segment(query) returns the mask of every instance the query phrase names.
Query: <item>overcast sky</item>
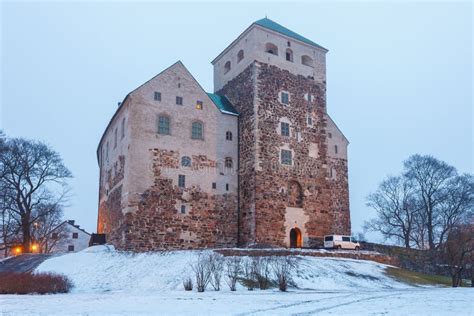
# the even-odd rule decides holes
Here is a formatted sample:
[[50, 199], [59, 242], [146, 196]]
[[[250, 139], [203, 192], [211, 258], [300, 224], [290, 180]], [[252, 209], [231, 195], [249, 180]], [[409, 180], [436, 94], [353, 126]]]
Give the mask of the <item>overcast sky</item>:
[[387, 174], [395, 174], [401, 170], [403, 160], [413, 153], [431, 154], [453, 165], [461, 172], [473, 172], [472, 35], [472, 6], [471, 2], [445, 3], [329, 3], [241, 3], [229, 4], [149, 3], [118, 2], [32, 3], [12, 1], [1, 3], [1, 98], [0, 127], [10, 136], [39, 139], [49, 144], [59, 152], [75, 177], [71, 183], [74, 195], [65, 215], [93, 233], [97, 228], [98, 168], [95, 153], [98, 142], [119, 101], [130, 91], [176, 61], [181, 60], [207, 91], [213, 91], [211, 61], [252, 22], [266, 16], [329, 49], [327, 56], [328, 111], [350, 141], [349, 150], [350, 199], [353, 231], [361, 231], [362, 223], [375, 213], [365, 206], [365, 198]]

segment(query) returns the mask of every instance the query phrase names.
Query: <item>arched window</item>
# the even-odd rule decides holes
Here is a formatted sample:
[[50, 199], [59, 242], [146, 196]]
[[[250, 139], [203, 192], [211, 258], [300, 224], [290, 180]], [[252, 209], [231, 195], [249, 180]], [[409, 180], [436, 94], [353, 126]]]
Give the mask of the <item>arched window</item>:
[[306, 55], [303, 55], [301, 58], [301, 60], [302, 64], [310, 67], [313, 67], [313, 59], [310, 57]]
[[279, 56], [278, 55], [278, 47], [272, 43], [267, 43], [265, 47], [265, 52], [271, 54]]
[[200, 122], [193, 122], [192, 125], [192, 139], [203, 139], [203, 124]]
[[226, 140], [231, 141], [232, 141], [232, 132], [228, 131], [226, 133]]
[[160, 115], [158, 118], [158, 132], [159, 134], [168, 135], [170, 134], [170, 119], [168, 116], [164, 115]]
[[226, 157], [225, 160], [225, 167], [228, 168], [232, 168], [233, 166], [233, 162], [231, 157]]
[[286, 51], [286, 60], [292, 62], [293, 62], [293, 51], [291, 49], [287, 48]]
[[242, 50], [240, 50], [237, 55], [237, 62], [241, 62], [239, 61], [243, 60], [244, 56], [244, 51]]
[[187, 156], [183, 156], [181, 159], [181, 166], [186, 167], [190, 167], [191, 165], [191, 158]]
[[224, 73], [226, 73], [230, 71], [231, 69], [231, 62], [229, 61], [227, 61], [224, 66]]
[[303, 191], [301, 185], [296, 181], [290, 181], [288, 185], [288, 205], [291, 207], [303, 207]]

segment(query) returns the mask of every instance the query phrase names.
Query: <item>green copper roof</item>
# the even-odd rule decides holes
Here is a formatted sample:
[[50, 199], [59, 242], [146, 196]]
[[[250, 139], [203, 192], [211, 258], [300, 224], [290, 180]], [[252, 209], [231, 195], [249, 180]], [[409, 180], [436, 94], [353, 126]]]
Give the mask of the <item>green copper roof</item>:
[[230, 102], [226, 97], [211, 93], [206, 93], [209, 97], [218, 108], [221, 112], [228, 114], [238, 115], [238, 113]]
[[323, 47], [312, 41], [294, 32], [275, 22], [267, 18], [264, 18], [253, 23], [255, 24], [264, 27], [279, 33], [311, 45], [327, 50]]

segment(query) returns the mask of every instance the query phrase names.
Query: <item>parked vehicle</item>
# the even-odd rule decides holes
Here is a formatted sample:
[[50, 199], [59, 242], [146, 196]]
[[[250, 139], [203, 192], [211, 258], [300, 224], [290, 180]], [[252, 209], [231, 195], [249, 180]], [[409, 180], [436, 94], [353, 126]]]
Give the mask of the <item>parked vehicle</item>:
[[324, 237], [324, 248], [339, 249], [344, 249], [359, 250], [360, 248], [360, 244], [349, 236], [337, 235], [328, 235]]

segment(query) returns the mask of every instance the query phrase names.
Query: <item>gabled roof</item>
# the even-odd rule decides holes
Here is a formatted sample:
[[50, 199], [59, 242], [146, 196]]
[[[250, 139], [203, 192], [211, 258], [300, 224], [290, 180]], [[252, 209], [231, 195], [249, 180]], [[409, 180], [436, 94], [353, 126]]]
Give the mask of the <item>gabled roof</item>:
[[267, 18], [263, 18], [253, 23], [259, 25], [268, 29], [272, 30], [276, 32], [292, 38], [313, 46], [319, 47], [320, 48], [325, 49], [325, 48], [310, 40], [302, 36], [297, 33], [292, 31], [285, 27]]
[[221, 96], [213, 93], [207, 93], [207, 94], [211, 100], [217, 107], [222, 113], [227, 114], [238, 115], [238, 113], [230, 102], [225, 96]]
[[71, 224], [68, 220], [65, 220], [53, 229], [50, 231], [52, 232], [54, 231], [60, 227], [66, 224], [67, 225], [69, 225], [83, 232], [88, 235], [92, 235], [83, 229], [78, 226], [80, 225], [75, 225]]

